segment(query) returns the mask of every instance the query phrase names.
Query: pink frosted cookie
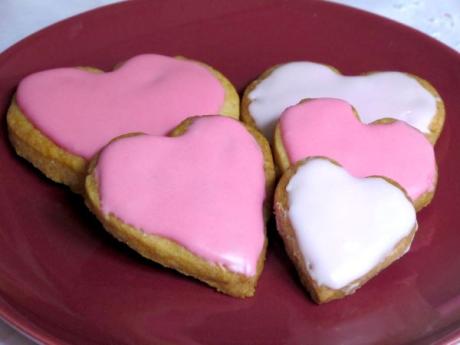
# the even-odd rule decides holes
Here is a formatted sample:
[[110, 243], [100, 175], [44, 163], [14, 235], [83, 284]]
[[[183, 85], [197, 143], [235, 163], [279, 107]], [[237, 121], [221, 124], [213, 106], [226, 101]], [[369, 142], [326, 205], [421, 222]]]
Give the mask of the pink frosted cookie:
[[321, 303], [344, 297], [352, 293], [366, 282], [408, 251], [417, 228], [416, 212], [410, 200], [402, 189], [393, 181], [380, 177], [354, 177], [336, 163], [324, 158], [311, 157], [299, 162], [287, 170], [277, 186], [275, 197], [275, 208], [277, 227], [290, 257], [297, 269], [302, 282], [316, 302]]
[[105, 73], [93, 68], [61, 68], [35, 73], [23, 79], [19, 85], [7, 115], [8, 127], [10, 139], [18, 154], [31, 162], [52, 180], [66, 184], [76, 191], [81, 191], [88, 162], [99, 149], [113, 138], [126, 133], [140, 132], [158, 135], [165, 135], [187, 117], [196, 115], [219, 114], [239, 118], [239, 98], [234, 88], [228, 80], [218, 72], [205, 64], [181, 58], [175, 58], [152, 54], [146, 54], [131, 58], [113, 71]]
[[437, 178], [437, 169], [433, 147], [422, 133], [403, 122], [390, 119], [384, 119], [368, 125], [362, 123], [352, 107], [347, 102], [336, 99], [317, 99], [304, 101], [285, 110], [282, 115], [275, 131], [274, 146], [275, 161], [283, 172], [292, 164], [307, 157], [316, 156], [323, 156], [335, 160], [356, 177], [383, 176], [396, 181], [407, 193], [418, 210], [429, 204], [434, 194]]
[[235, 120], [220, 116], [205, 116], [188, 119], [173, 132], [171, 137], [136, 135], [117, 138], [105, 147], [91, 162], [86, 182], [86, 203], [109, 232], [145, 257], [205, 282], [220, 291], [238, 297], [252, 296], [264, 263], [266, 244], [264, 214], [268, 217], [274, 178], [274, 169], [269, 145], [262, 135]]

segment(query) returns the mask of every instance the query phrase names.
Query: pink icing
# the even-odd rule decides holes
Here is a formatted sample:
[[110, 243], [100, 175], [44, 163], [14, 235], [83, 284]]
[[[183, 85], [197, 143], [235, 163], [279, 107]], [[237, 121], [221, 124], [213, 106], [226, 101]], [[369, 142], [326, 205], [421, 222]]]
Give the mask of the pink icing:
[[142, 132], [157, 135], [164, 135], [189, 115], [217, 114], [224, 102], [225, 91], [217, 79], [204, 67], [195, 62], [158, 55], [146, 54], [131, 58], [118, 69], [112, 72], [95, 74], [75, 68], [62, 68], [35, 73], [25, 78], [19, 85], [16, 96], [18, 104], [31, 122], [42, 132], [65, 150], [89, 159], [104, 145], [114, 137], [131, 132]]
[[99, 159], [96, 172], [98, 180], [102, 209], [105, 214], [113, 213], [125, 222], [149, 234], [156, 234], [175, 241], [200, 257], [234, 271], [250, 276], [255, 275], [258, 258], [263, 247], [264, 239], [263, 203], [265, 195], [265, 182], [262, 153], [256, 141], [239, 122], [229, 118], [218, 116], [207, 116], [196, 119], [183, 136], [173, 138], [142, 135], [118, 140], [105, 148]]
[[436, 162], [433, 148], [421, 132], [400, 121], [389, 124], [375, 125], [367, 125], [360, 122], [356, 117], [350, 105], [344, 101], [336, 99], [317, 99], [301, 103], [286, 109], [280, 120], [280, 128], [282, 140], [290, 161], [294, 162], [309, 156], [325, 156], [337, 161], [352, 174], [358, 177], [377, 175], [391, 178], [400, 184], [414, 201], [424, 193], [433, 190], [436, 176]]

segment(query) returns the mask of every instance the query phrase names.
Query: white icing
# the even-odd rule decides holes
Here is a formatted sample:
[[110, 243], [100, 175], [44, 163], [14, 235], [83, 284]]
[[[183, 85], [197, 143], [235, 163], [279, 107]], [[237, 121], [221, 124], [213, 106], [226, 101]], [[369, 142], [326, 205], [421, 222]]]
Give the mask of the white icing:
[[301, 100], [307, 98], [319, 98], [323, 97], [343, 99], [353, 105], [364, 123], [370, 123], [378, 119], [386, 117], [396, 118], [405, 122], [425, 133], [429, 133], [429, 126], [436, 113], [436, 98], [415, 79], [404, 73], [398, 72], [380, 72], [362, 76], [344, 76], [334, 72], [331, 68], [324, 65], [310, 62], [292, 62], [277, 67], [266, 79], [262, 80], [248, 96], [250, 100], [249, 110], [258, 127], [267, 137], [271, 139], [275, 124], [282, 112], [289, 106], [295, 105]]
[[385, 180], [377, 177], [367, 178], [356, 178], [350, 175], [342, 168], [325, 159], [318, 158], [309, 161], [300, 167], [287, 185], [289, 206], [288, 215], [296, 235], [299, 246], [310, 274], [317, 283], [335, 289], [340, 289], [366, 274], [389, 255], [399, 241], [408, 235], [417, 224], [415, 209], [401, 190]]

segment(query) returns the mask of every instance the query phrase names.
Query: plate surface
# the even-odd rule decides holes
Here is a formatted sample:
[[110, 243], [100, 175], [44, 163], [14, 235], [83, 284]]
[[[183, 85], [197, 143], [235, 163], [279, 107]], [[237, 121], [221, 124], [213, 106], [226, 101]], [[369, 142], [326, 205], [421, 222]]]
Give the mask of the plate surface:
[[[455, 338], [460, 327], [460, 178], [460, 141], [453, 133], [460, 133], [460, 56], [452, 50], [413, 30], [372, 15], [326, 2], [294, 1], [171, 1], [131, 1], [104, 8], [72, 18], [33, 35], [0, 55], [0, 113], [2, 125], [0, 135], [0, 316], [30, 336], [42, 342], [82, 344], [165, 343], [210, 344], [297, 344], [422, 343], [445, 342]], [[15, 88], [21, 78], [32, 72], [53, 67], [87, 65], [108, 69], [118, 62], [144, 52], [182, 55], [207, 62], [227, 75], [240, 91], [269, 66], [292, 60], [308, 59], [336, 66], [346, 75], [376, 70], [399, 70], [417, 74], [433, 83], [445, 100], [447, 115], [445, 129], [436, 147], [440, 178], [434, 202], [419, 214], [420, 227], [411, 251], [401, 260], [375, 278], [351, 297], [322, 306], [313, 304], [302, 289], [272, 225], [269, 230], [270, 243], [266, 265], [255, 297], [241, 300], [222, 295], [202, 284], [143, 259], [110, 237], [85, 207], [80, 197], [46, 179], [26, 162], [16, 157], [8, 143], [4, 115]]]

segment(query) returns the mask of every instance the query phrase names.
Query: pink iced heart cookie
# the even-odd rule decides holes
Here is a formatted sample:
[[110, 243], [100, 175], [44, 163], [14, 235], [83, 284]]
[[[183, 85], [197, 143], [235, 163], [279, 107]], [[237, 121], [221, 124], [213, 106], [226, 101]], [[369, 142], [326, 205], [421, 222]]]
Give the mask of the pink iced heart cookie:
[[291, 164], [307, 157], [316, 156], [323, 156], [335, 160], [356, 177], [383, 176], [396, 181], [407, 193], [414, 203], [417, 210], [429, 204], [434, 194], [437, 178], [437, 169], [433, 147], [421, 132], [403, 122], [387, 119], [368, 125], [361, 123], [352, 106], [344, 101], [336, 99], [317, 99], [304, 101], [295, 106], [290, 107], [283, 112], [275, 132], [275, 158], [278, 165], [284, 172]]
[[266, 244], [264, 218], [264, 210], [269, 215], [269, 202], [274, 179], [274, 169], [269, 146], [261, 134], [232, 119], [219, 116], [205, 116], [188, 119], [172, 133], [173, 137], [138, 135], [118, 138], [105, 147], [92, 162], [86, 180], [86, 202], [109, 232], [147, 258], [201, 280], [223, 292], [238, 297], [252, 296], [263, 266]]
[[238, 96], [234, 88], [228, 80], [218, 72], [205, 64], [181, 58], [175, 58], [152, 54], [146, 54], [133, 57], [111, 72], [105, 73], [93, 68], [62, 68], [35, 73], [23, 79], [19, 85], [8, 114], [8, 127], [11, 140], [18, 154], [30, 161], [52, 179], [68, 185], [75, 190], [81, 190], [88, 162], [98, 150], [114, 137], [133, 132], [140, 132], [158, 135], [165, 135], [187, 117], [197, 115], [220, 114], [238, 118], [239, 114]]

